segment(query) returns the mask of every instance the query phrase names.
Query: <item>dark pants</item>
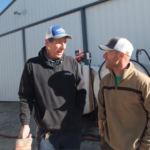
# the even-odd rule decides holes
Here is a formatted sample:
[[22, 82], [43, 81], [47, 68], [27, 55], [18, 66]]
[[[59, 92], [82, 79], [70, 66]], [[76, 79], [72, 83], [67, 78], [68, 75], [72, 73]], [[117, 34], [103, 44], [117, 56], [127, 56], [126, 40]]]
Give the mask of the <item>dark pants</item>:
[[100, 146], [101, 150], [115, 150], [113, 149], [104, 141], [102, 141]]
[[[115, 150], [111, 148], [107, 143], [108, 142], [102, 141], [100, 146], [101, 150]], [[139, 148], [136, 149], [139, 150]]]
[[45, 133], [43, 129], [39, 128], [37, 128], [36, 135], [36, 141], [37, 145], [36, 146], [36, 150], [80, 150], [81, 136], [81, 125], [79, 125], [75, 127], [75, 128], [63, 131], [51, 131], [51, 136], [50, 134], [49, 138], [45, 139], [45, 136], [40, 137], [42, 136], [40, 135], [43, 135]]

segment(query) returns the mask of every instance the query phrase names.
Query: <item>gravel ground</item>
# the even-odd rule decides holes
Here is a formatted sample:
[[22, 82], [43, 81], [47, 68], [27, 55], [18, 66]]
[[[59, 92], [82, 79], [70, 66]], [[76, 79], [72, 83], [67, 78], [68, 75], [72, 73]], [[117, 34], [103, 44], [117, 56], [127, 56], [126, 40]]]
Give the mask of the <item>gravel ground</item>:
[[[15, 102], [5, 102], [7, 103], [1, 102], [0, 105], [0, 134], [2, 134], [12, 136], [18, 136], [19, 133], [21, 128], [21, 124], [19, 120], [19, 103]], [[82, 138], [81, 144], [81, 149], [79, 150], [100, 150], [100, 141], [95, 141], [87, 140], [84, 138], [100, 138], [99, 133], [98, 135], [98, 130], [96, 118], [94, 113], [90, 113], [92, 114], [83, 115], [82, 120], [82, 136], [84, 139], [84, 141]], [[0, 150], [15, 150], [15, 139], [5, 138], [0, 136]], [[35, 135], [36, 126], [35, 125], [33, 119], [32, 120], [30, 126], [32, 135]], [[33, 150], [35, 149], [35, 140], [33, 140], [32, 149]]]

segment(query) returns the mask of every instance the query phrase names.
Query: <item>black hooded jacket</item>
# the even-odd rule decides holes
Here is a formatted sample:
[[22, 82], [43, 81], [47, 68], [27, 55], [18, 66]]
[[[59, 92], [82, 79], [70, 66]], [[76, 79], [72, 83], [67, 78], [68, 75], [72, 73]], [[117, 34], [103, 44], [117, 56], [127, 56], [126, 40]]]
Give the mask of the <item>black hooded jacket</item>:
[[61, 59], [61, 63], [55, 67], [51, 66], [51, 65], [47, 60], [44, 55], [45, 47], [43, 47], [39, 53], [39, 56], [30, 59], [26, 62], [20, 83], [19, 92], [18, 92], [20, 100], [20, 119], [23, 125], [29, 125], [30, 121], [31, 113], [34, 105], [35, 110], [34, 117], [36, 124], [47, 131], [54, 130], [64, 130], [75, 127], [80, 121], [82, 116], [85, 103], [86, 93], [84, 86], [84, 81], [82, 76], [78, 67], [78, 63], [72, 57], [63, 55]]

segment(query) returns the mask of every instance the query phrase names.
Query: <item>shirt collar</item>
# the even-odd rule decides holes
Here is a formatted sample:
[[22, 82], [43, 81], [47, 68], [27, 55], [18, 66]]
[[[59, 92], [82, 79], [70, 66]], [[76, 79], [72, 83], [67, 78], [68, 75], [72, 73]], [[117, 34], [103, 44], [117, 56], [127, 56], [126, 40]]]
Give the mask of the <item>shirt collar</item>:
[[51, 66], [55, 67], [61, 63], [61, 59], [56, 60], [54, 61], [47, 57], [46, 53], [46, 49], [44, 52], [44, 55], [48, 62], [50, 62]]

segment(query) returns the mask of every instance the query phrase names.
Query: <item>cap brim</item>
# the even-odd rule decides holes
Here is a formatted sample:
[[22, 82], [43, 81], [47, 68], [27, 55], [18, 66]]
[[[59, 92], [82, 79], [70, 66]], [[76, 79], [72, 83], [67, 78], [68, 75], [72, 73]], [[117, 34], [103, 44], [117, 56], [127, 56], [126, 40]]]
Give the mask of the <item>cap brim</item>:
[[51, 38], [58, 39], [64, 37], [69, 38], [67, 39], [72, 39], [72, 36], [68, 34], [61, 34], [57, 35]]
[[102, 50], [106, 51], [109, 50], [115, 50], [105, 45], [99, 45], [98, 47]]

